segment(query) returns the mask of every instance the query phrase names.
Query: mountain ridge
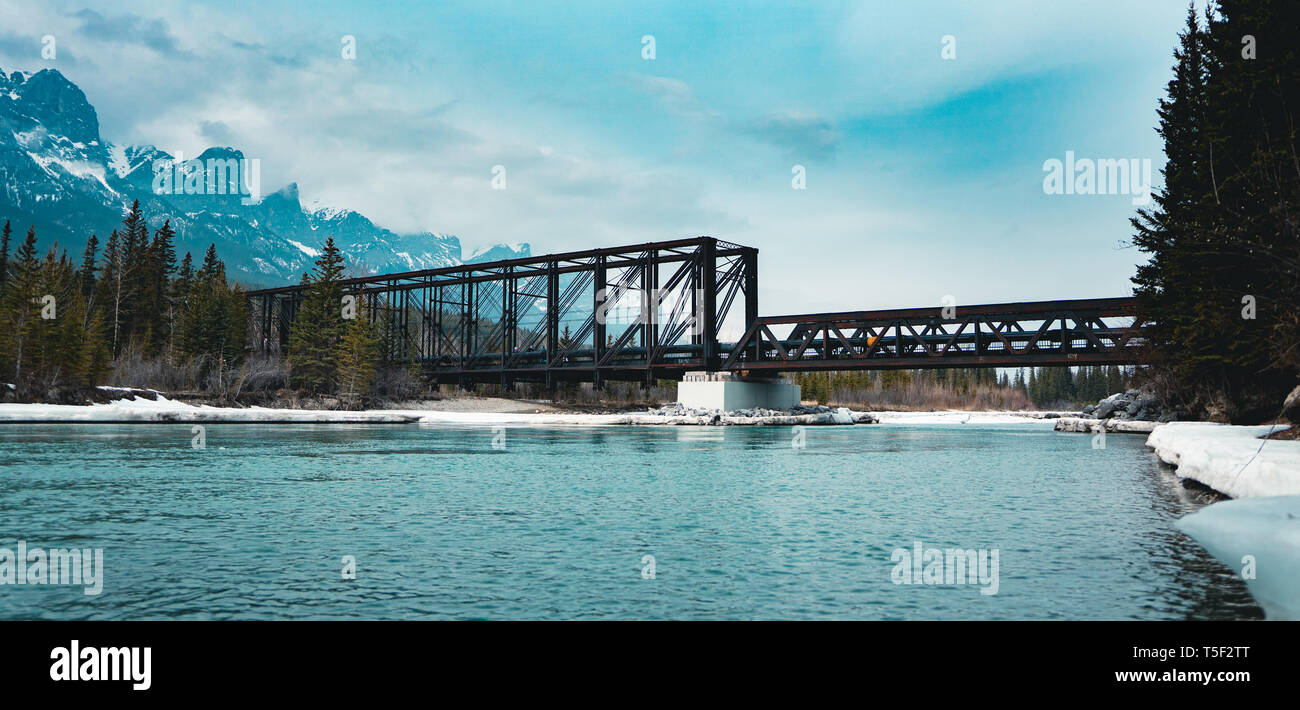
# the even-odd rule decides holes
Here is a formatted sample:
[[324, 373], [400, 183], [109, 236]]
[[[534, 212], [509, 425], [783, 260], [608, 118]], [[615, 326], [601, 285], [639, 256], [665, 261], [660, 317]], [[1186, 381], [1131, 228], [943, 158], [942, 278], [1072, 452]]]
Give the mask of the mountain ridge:
[[[55, 69], [44, 69], [32, 74], [0, 71], [0, 220], [11, 220], [15, 233], [34, 225], [43, 250], [55, 244], [76, 260], [92, 233], [103, 243], [135, 199], [139, 199], [151, 230], [168, 220], [176, 233], [176, 251], [199, 259], [210, 244], [215, 244], [231, 278], [250, 286], [276, 286], [297, 282], [309, 269], [326, 235], [334, 237], [355, 275], [391, 273], [531, 255], [530, 244], [494, 245], [465, 256], [458, 236], [432, 231], [401, 234], [380, 226], [358, 211], [338, 207], [302, 204], [296, 181], [258, 197], [210, 189], [223, 181], [214, 179], [211, 164], [237, 167], [240, 177], [229, 184], [246, 193], [246, 168], [252, 164], [237, 147], [211, 146], [194, 159], [177, 166], [174, 156], [154, 146], [114, 144], [101, 138], [97, 113], [82, 90]], [[155, 165], [175, 166], [179, 173], [160, 177]], [[209, 165], [207, 175], [186, 172], [192, 163]], [[186, 192], [197, 184], [198, 194]]]

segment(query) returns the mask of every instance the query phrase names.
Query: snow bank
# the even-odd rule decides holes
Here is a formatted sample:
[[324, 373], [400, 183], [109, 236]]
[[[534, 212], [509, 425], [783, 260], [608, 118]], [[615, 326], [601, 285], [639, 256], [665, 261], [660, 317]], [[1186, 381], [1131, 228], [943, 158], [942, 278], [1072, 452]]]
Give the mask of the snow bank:
[[1049, 426], [1054, 419], [1051, 415], [1059, 413], [999, 411], [976, 411], [946, 410], [934, 412], [898, 412], [890, 411], [870, 412], [882, 425], [928, 425], [939, 424], [950, 425], [973, 424], [1034, 424]]
[[1062, 432], [1085, 433], [1093, 433], [1099, 429], [1103, 430], [1108, 433], [1150, 433], [1160, 424], [1153, 421], [1112, 419], [1101, 419], [1074, 417], [1064, 417], [1055, 420], [1054, 429]]
[[1196, 540], [1225, 565], [1243, 576], [1250, 591], [1271, 620], [1300, 620], [1300, 495], [1284, 496], [1225, 501], [1208, 506], [1179, 520], [1177, 526]]
[[1195, 480], [1235, 498], [1294, 495], [1300, 494], [1300, 440], [1265, 440], [1259, 439], [1272, 429], [1268, 426], [1230, 426], [1199, 422], [1173, 422], [1156, 428], [1145, 442], [1164, 462], [1177, 466], [1177, 475]]
[[337, 411], [327, 410], [298, 410], [254, 407], [238, 408], [198, 406], [172, 401], [158, 393], [156, 401], [143, 398], [127, 398], [107, 404], [88, 405], [0, 404], [0, 422], [195, 422], [350, 423], [365, 422], [388, 423], [414, 422], [452, 425], [579, 426], [633, 425], [648, 426], [721, 425], [847, 425], [872, 423], [874, 418], [885, 424], [902, 425], [1026, 424], [1050, 426], [1053, 420], [1040, 412], [973, 412], [956, 410], [936, 412], [854, 412], [843, 407], [829, 412], [764, 416], [740, 416], [718, 413], [707, 416], [667, 416], [645, 412], [610, 414], [577, 414], [548, 412], [520, 413], [483, 411], [403, 410]]
[[569, 425], [611, 425], [628, 423], [629, 416], [618, 414], [577, 414], [537, 413], [473, 412], [406, 410], [401, 413], [417, 416], [421, 424], [474, 425], [486, 426], [497, 425], [534, 426]]
[[645, 413], [609, 414], [504, 413], [486, 412], [452, 412], [448, 411], [424, 412], [417, 410], [402, 412], [406, 414], [419, 415], [422, 423], [431, 424], [545, 426], [572, 425], [598, 426], [605, 425], [676, 426], [852, 425], [861, 419], [845, 407], [834, 411], [814, 414], [759, 416], [736, 416], [719, 413], [699, 416], [669, 416]]
[[350, 412], [341, 411], [274, 409], [257, 407], [247, 408], [227, 408], [191, 405], [172, 401], [159, 394], [156, 401], [142, 398], [125, 399], [105, 404], [79, 405], [20, 404], [0, 404], [0, 422], [93, 422], [102, 423], [147, 422], [209, 423], [222, 422], [300, 423], [401, 423], [415, 421], [419, 418], [408, 413], [377, 411]]
[[415, 423], [461, 425], [565, 426], [640, 425], [853, 425], [857, 417], [847, 409], [817, 414], [762, 417], [747, 417], [724, 415], [670, 417], [645, 413], [603, 414], [468, 412], [413, 410], [375, 410], [361, 411], [299, 410], [255, 407], [233, 408], [198, 406], [172, 401], [159, 394], [156, 401], [143, 398], [122, 399], [108, 404], [75, 405], [21, 404], [0, 404], [0, 422], [109, 423], [139, 422], [173, 423]]

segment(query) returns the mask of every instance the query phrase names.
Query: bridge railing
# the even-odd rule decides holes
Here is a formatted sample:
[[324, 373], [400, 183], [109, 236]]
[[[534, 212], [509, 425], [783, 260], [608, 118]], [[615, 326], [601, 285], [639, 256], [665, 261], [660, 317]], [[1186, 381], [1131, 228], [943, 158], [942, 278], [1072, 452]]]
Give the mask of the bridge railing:
[[730, 348], [721, 369], [763, 371], [889, 369], [950, 367], [1133, 364], [1140, 360], [1143, 323], [1137, 319], [1135, 298], [1111, 298], [992, 304], [943, 308], [918, 308], [760, 317]]

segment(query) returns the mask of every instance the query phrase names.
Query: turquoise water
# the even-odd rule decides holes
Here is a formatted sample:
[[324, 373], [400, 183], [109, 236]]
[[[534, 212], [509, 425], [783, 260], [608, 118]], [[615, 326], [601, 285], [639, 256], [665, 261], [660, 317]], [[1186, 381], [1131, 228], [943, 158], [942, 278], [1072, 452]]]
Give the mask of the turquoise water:
[[[1143, 436], [1109, 435], [1105, 449], [1092, 449], [1091, 436], [1058, 434], [1047, 426], [809, 427], [804, 449], [794, 448], [789, 427], [727, 428], [660, 427], [510, 428], [496, 450], [492, 428], [406, 425], [208, 425], [204, 449], [194, 449], [189, 425], [0, 425], [0, 546], [103, 548], [104, 592], [93, 597], [72, 586], [0, 586], [0, 618], [115, 619], [629, 619], [1117, 619], [1260, 618], [1242, 582], [1171, 526], [1174, 518], [1203, 504], [1142, 446]], [[999, 551], [998, 592], [985, 596], [978, 585], [895, 585], [893, 551], [932, 546]], [[344, 555], [356, 559], [356, 579], [342, 579]], [[643, 558], [654, 556], [653, 579]]]

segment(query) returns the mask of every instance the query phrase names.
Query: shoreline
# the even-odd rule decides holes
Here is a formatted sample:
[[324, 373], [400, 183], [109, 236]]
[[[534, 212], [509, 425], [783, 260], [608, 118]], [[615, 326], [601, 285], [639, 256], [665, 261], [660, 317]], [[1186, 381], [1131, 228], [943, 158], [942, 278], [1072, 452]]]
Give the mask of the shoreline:
[[1178, 478], [1190, 479], [1231, 498], [1300, 495], [1300, 440], [1260, 439], [1285, 427], [1224, 425], [1201, 422], [1157, 422], [1078, 417], [1078, 412], [941, 410], [937, 411], [866, 411], [837, 408], [814, 413], [762, 413], [745, 417], [720, 412], [665, 415], [648, 409], [619, 412], [583, 412], [539, 401], [473, 397], [429, 401], [422, 406], [367, 410], [288, 409], [264, 407], [221, 407], [181, 402], [151, 391], [155, 399], [133, 395], [110, 402], [79, 405], [22, 403], [0, 403], [0, 424], [223, 424], [379, 424], [489, 426], [855, 426], [1049, 426], [1062, 433], [1119, 433], [1147, 435], [1146, 444], [1163, 462], [1174, 467]]
[[548, 403], [500, 398], [471, 398], [439, 400], [427, 407], [362, 410], [293, 409], [265, 407], [222, 407], [171, 400], [161, 393], [153, 393], [157, 399], [133, 396], [105, 403], [72, 404], [0, 403], [0, 424], [117, 423], [199, 423], [352, 424], [362, 423], [563, 426], [726, 426], [845, 425], [866, 424], [890, 426], [988, 424], [1048, 424], [1074, 412], [940, 410], [927, 412], [851, 410], [843, 407], [812, 413], [780, 413], [741, 416], [720, 412], [697, 415], [665, 415], [649, 409], [599, 413], [568, 410]]

